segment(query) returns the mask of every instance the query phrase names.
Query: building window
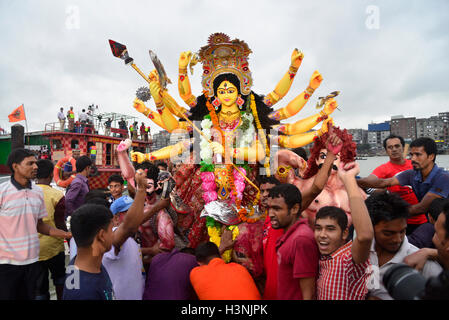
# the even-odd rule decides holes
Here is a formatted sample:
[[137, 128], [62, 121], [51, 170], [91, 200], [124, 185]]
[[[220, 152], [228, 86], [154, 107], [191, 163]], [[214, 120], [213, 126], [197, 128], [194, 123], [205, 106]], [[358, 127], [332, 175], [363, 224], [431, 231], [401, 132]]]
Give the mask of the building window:
[[79, 141], [75, 139], [71, 140], [71, 149], [79, 149]]
[[53, 146], [53, 150], [62, 150], [63, 148], [62, 144], [60, 139], [54, 139], [52, 140]]

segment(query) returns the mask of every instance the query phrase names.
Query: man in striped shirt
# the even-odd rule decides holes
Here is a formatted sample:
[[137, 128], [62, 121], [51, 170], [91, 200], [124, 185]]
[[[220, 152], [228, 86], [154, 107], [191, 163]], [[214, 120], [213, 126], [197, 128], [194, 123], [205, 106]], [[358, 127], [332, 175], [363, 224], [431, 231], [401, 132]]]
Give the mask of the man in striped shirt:
[[328, 206], [321, 208], [316, 214], [314, 235], [321, 255], [319, 263], [319, 276], [317, 282], [317, 300], [364, 300], [368, 290], [367, 285], [371, 270], [369, 260], [370, 248], [374, 235], [373, 228], [368, 211], [357, 185], [355, 177], [359, 172], [359, 167], [357, 163], [339, 164], [338, 175], [343, 182], [347, 192], [356, 236], [353, 241], [346, 242], [348, 235], [348, 222], [346, 214], [341, 208]]
[[34, 299], [37, 271], [37, 262], [39, 258], [39, 243], [38, 232], [45, 235], [62, 238], [71, 238], [71, 233], [60, 230], [46, 224], [42, 220], [47, 214], [42, 189], [31, 182], [37, 174], [36, 158], [30, 151], [23, 149], [16, 149], [9, 155], [7, 163], [12, 173], [11, 180], [0, 185], [0, 300], [29, 299]]

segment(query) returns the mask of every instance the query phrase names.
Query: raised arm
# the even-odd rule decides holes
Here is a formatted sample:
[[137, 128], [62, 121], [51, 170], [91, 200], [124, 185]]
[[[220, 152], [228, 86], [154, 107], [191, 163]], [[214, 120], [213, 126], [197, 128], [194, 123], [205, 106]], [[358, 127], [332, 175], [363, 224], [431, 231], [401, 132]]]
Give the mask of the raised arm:
[[338, 175], [345, 187], [348, 196], [353, 225], [356, 233], [356, 237], [353, 241], [352, 250], [352, 258], [355, 264], [359, 264], [365, 262], [369, 256], [371, 244], [374, 234], [372, 223], [366, 206], [363, 198], [359, 190], [355, 177], [360, 172], [359, 165], [355, 162], [345, 164], [341, 163], [338, 169]]
[[[335, 134], [331, 132], [331, 134], [326, 142], [327, 155], [323, 165], [316, 175], [311, 188], [303, 193], [303, 197], [301, 205], [302, 210], [308, 208], [310, 204], [321, 192], [326, 184], [331, 172], [333, 163], [336, 158], [336, 156], [341, 150], [343, 144], [340, 138]], [[332, 127], [328, 130], [332, 131]]]
[[304, 55], [296, 49], [294, 49], [291, 56], [291, 63], [288, 71], [284, 74], [283, 78], [279, 81], [274, 90], [267, 95], [264, 99], [264, 103], [269, 106], [271, 106], [275, 104], [283, 98], [287, 94], [290, 89], [297, 72], [302, 62]]
[[305, 105], [310, 98], [313, 93], [319, 86], [321, 84], [322, 78], [321, 74], [317, 71], [315, 71], [312, 76], [310, 80], [309, 85], [305, 90], [289, 103], [286, 107], [274, 111], [268, 116], [272, 119], [277, 120], [283, 120], [291, 117], [297, 114]]
[[192, 57], [192, 52], [189, 51], [185, 52], [181, 52], [178, 64], [179, 68], [178, 87], [179, 94], [183, 100], [188, 106], [193, 107], [196, 105], [196, 97], [192, 93], [189, 79], [187, 69], [188, 64], [189, 64]]

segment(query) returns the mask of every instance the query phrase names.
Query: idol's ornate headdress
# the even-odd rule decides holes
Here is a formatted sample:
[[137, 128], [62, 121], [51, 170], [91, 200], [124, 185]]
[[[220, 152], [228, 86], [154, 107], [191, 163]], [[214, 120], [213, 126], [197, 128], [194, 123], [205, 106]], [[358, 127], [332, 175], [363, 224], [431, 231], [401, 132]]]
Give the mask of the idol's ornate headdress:
[[219, 75], [229, 73], [231, 73], [237, 76], [240, 82], [240, 92], [244, 95], [248, 95], [251, 91], [252, 79], [248, 64], [248, 55], [252, 52], [244, 41], [238, 39], [230, 40], [229, 36], [223, 33], [214, 33], [209, 37], [207, 46], [203, 46], [198, 53], [200, 60], [203, 65], [202, 86], [208, 97], [212, 97], [214, 95], [213, 84], [214, 79]]

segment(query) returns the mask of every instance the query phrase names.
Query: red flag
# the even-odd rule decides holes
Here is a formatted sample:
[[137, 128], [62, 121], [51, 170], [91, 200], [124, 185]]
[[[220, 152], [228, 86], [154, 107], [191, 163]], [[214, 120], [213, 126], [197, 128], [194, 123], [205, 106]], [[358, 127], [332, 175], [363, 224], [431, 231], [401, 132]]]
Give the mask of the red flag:
[[9, 122], [15, 122], [19, 121], [26, 120], [23, 105], [22, 105], [17, 108], [9, 115], [8, 114]]

